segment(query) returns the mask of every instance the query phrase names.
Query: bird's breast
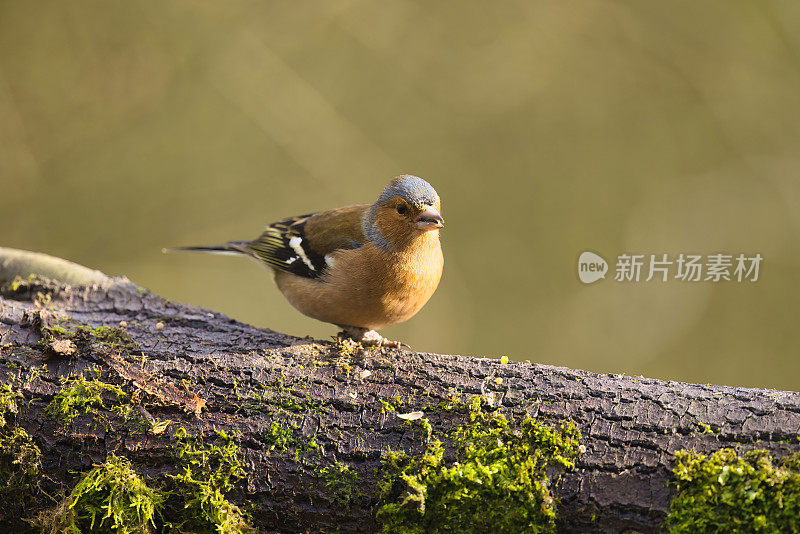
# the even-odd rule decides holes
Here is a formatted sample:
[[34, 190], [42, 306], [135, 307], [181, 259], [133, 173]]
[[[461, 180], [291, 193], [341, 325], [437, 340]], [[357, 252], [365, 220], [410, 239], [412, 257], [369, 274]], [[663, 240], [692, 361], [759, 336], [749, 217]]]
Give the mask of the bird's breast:
[[399, 323], [412, 316], [426, 303], [436, 290], [441, 277], [443, 266], [443, 258], [440, 246], [423, 252], [385, 263], [386, 271], [383, 275], [383, 282], [378, 286], [382, 289], [381, 303], [388, 316], [397, 315]]
[[377, 329], [403, 322], [418, 312], [435, 292], [441, 277], [444, 262], [440, 245], [437, 238], [434, 242], [421, 243], [416, 249], [397, 252], [387, 251], [369, 244], [357, 249], [336, 251], [329, 259], [329, 267], [324, 276], [317, 280], [303, 279], [287, 273], [276, 273], [276, 282], [290, 303], [303, 313], [317, 319], [335, 324]]

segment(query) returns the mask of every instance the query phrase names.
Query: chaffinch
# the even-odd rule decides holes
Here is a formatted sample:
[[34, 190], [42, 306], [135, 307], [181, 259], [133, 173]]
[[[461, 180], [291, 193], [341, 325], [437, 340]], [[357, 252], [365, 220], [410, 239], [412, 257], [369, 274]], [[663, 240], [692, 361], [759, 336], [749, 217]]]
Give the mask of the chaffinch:
[[234, 241], [218, 246], [180, 248], [179, 250], [245, 255], [264, 263], [272, 269], [277, 286], [289, 302], [304, 315], [342, 327], [345, 334], [365, 344], [398, 347], [401, 343], [384, 339], [376, 330], [406, 321], [420, 310], [436, 290], [444, 266], [438, 231], [443, 225], [439, 196], [429, 183], [415, 176], [404, 175], [392, 179], [373, 205], [357, 205], [288, 218], [269, 225], [259, 237], [251, 241]]

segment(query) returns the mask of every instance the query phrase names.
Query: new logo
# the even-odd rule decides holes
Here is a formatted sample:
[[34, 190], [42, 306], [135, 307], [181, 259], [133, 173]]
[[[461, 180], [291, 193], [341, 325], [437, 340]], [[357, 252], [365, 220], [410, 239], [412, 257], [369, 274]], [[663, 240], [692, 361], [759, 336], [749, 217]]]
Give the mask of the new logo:
[[600, 256], [592, 252], [586, 251], [580, 254], [578, 261], [578, 276], [582, 283], [589, 284], [593, 283], [600, 279], [604, 279], [608, 269], [608, 263]]

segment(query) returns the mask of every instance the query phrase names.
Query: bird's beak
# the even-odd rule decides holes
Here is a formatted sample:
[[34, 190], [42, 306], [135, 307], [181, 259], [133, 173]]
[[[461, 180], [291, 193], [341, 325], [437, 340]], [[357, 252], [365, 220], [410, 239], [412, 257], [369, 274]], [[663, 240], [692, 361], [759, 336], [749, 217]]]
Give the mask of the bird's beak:
[[428, 207], [418, 215], [415, 220], [416, 225], [419, 229], [426, 230], [432, 230], [442, 228], [444, 224], [443, 219], [439, 212], [434, 207]]

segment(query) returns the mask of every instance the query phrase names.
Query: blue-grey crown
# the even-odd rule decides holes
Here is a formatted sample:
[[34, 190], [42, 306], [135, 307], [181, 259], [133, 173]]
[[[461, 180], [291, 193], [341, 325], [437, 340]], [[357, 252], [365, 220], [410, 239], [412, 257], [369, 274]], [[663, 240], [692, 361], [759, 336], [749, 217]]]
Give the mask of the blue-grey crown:
[[378, 228], [375, 221], [376, 210], [377, 206], [398, 197], [402, 198], [410, 204], [418, 208], [435, 205], [439, 200], [439, 196], [428, 182], [418, 177], [410, 175], [404, 175], [394, 178], [383, 191], [374, 205], [368, 210], [363, 223], [364, 232], [369, 240], [378, 247], [389, 249], [390, 245]]
[[398, 197], [403, 199], [410, 204], [419, 208], [436, 204], [439, 200], [439, 196], [431, 185], [426, 181], [418, 177], [410, 175], [403, 175], [395, 178], [383, 191], [378, 199], [378, 204], [382, 204], [393, 199]]

